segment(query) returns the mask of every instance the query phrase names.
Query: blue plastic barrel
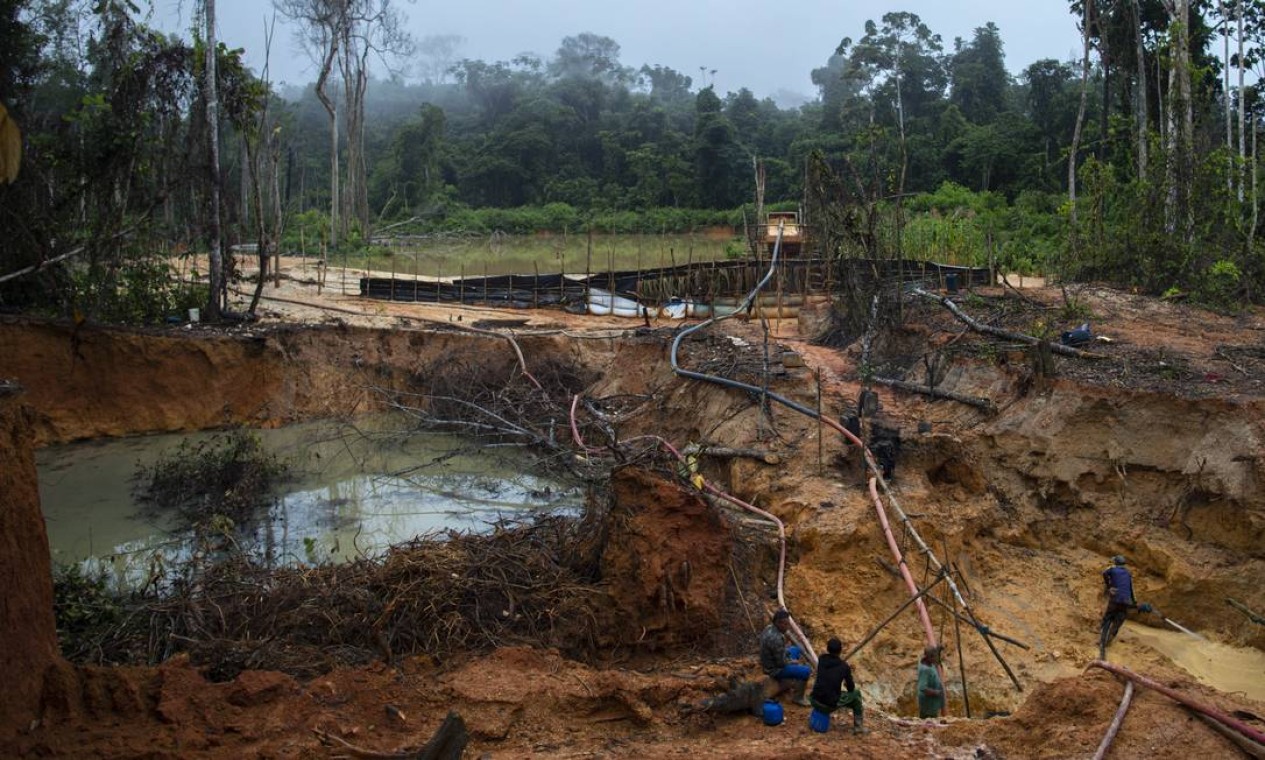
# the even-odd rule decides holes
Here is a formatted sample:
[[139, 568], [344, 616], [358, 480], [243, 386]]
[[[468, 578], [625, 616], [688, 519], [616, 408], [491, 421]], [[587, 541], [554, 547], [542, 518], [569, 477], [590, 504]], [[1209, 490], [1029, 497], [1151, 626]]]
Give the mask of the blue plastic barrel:
[[951, 294], [957, 293], [959, 288], [959, 277], [958, 273], [947, 273], [945, 276], [946, 291]]
[[809, 725], [812, 731], [820, 733], [826, 732], [829, 730], [831, 718], [829, 713], [823, 713], [815, 709], [810, 712], [809, 721]]
[[763, 705], [763, 709], [762, 713], [764, 725], [773, 726], [777, 726], [782, 724], [784, 719], [783, 707], [780, 703], [774, 700], [766, 700]]

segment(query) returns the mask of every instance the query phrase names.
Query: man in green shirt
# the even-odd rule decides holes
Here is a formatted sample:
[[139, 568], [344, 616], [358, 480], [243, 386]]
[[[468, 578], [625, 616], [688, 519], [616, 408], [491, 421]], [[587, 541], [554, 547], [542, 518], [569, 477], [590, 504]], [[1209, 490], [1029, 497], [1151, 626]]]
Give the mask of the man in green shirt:
[[924, 652], [918, 666], [917, 689], [917, 700], [920, 718], [938, 718], [943, 710], [945, 697], [943, 684], [937, 666], [939, 662], [941, 650], [940, 646], [929, 645], [924, 648]]

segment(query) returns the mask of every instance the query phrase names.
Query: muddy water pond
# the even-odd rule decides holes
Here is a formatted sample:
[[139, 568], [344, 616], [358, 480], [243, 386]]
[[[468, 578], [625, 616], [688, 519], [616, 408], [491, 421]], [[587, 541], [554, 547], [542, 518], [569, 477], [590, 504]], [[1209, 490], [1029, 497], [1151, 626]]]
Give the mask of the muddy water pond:
[[1265, 702], [1265, 653], [1255, 649], [1236, 647], [1214, 641], [1198, 639], [1176, 631], [1127, 624], [1120, 630], [1120, 641], [1140, 643], [1164, 655], [1177, 665], [1188, 672], [1200, 682], [1230, 694], [1240, 693], [1259, 702]]
[[[324, 421], [254, 432], [264, 448], [290, 467], [290, 475], [271, 498], [268, 514], [234, 537], [253, 556], [278, 565], [315, 564], [379, 555], [392, 545], [444, 530], [481, 531], [503, 517], [515, 518], [548, 511], [578, 512], [584, 495], [576, 486], [537, 473], [542, 470], [532, 457], [518, 449], [491, 447], [454, 436], [403, 431], [400, 420], [376, 418], [351, 423]], [[105, 575], [112, 585], [124, 588], [147, 582], [156, 570], [191, 555], [194, 535], [163, 516], [143, 513], [133, 490], [137, 470], [174, 455], [181, 443], [208, 440], [214, 432], [113, 439], [50, 447], [37, 452], [41, 499], [54, 565], [73, 565]]]

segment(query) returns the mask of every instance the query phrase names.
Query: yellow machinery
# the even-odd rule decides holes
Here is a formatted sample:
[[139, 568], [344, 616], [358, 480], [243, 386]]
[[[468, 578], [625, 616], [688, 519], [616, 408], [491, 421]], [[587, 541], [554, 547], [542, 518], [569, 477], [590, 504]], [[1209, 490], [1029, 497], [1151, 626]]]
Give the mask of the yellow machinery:
[[761, 228], [760, 240], [767, 252], [771, 255], [777, 239], [779, 224], [783, 226], [781, 256], [788, 257], [795, 257], [799, 255], [805, 240], [805, 230], [799, 221], [799, 213], [791, 211], [768, 212], [766, 222]]

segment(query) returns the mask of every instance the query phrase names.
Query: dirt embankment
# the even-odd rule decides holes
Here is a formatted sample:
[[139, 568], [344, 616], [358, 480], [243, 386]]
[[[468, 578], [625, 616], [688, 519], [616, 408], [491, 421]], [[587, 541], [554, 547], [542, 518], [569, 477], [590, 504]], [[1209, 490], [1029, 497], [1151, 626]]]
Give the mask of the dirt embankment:
[[[1062, 377], [1034, 383], [1027, 365], [982, 352], [954, 355], [941, 387], [1000, 400], [998, 414], [882, 390], [880, 419], [903, 435], [894, 491], [940, 559], [953, 564], [981, 621], [1030, 647], [1000, 646], [1026, 690], [1016, 691], [978, 634], [934, 608], [937, 633], [955, 655], [960, 641], [974, 714], [1013, 712], [1012, 718], [956, 723], [948, 730], [875, 719], [875, 734], [858, 740], [810, 734], [800, 714], [777, 732], [748, 721], [681, 714], [678, 708], [755, 671], [750, 655], [720, 659], [707, 629], [730, 628], [729, 642], [751, 639], [772, 606], [775, 575], [764, 563], [755, 588], [737, 589], [732, 561], [736, 524], [774, 544], [773, 532], [706, 505], [689, 491], [632, 473], [614, 482], [613, 539], [603, 573], [622, 625], [611, 667], [593, 669], [538, 650], [506, 650], [465, 663], [439, 663], [421, 657], [299, 684], [276, 674], [253, 674], [232, 684], [208, 685], [186, 664], [110, 673], [83, 670], [46, 694], [47, 725], [22, 739], [27, 750], [67, 754], [80, 730], [108, 756], [125, 755], [148, 739], [159, 752], [217, 757], [249, 752], [280, 757], [323, 756], [306, 731], [318, 727], [377, 750], [419, 745], [451, 706], [469, 717], [477, 750], [494, 757], [688, 754], [703, 757], [927, 756], [1071, 756], [1091, 753], [1119, 698], [1115, 679], [1079, 672], [1095, 656], [1100, 570], [1111, 553], [1130, 556], [1140, 599], [1228, 644], [1261, 648], [1265, 638], [1226, 598], [1265, 609], [1261, 448], [1265, 438], [1261, 398], [1242, 378], [1231, 394], [1122, 387], [1116, 370], [1097, 383], [1078, 377], [1073, 363]], [[38, 442], [242, 422], [273, 425], [304, 417], [364, 411], [380, 399], [380, 388], [407, 388], [439, 363], [472, 356], [517, 371], [504, 339], [436, 330], [376, 330], [358, 327], [251, 328], [238, 334], [153, 335], [11, 323], [0, 329], [0, 354], [15, 358], [5, 369], [27, 385]], [[610, 337], [521, 336], [529, 367], [553, 361], [582, 367], [597, 379], [585, 392], [590, 398], [619, 399], [620, 439], [651, 433], [671, 440], [763, 449], [780, 456], [779, 465], [703, 455], [699, 470], [719, 486], [780, 516], [791, 528], [787, 600], [815, 643], [835, 634], [855, 643], [905, 597], [848, 447], [814, 423], [777, 407], [767, 416], [749, 393], [676, 380], [667, 363], [668, 331]], [[883, 632], [853, 660], [867, 703], [889, 714], [908, 711], [920, 637], [910, 615]], [[1197, 757], [1229, 752], [1229, 744], [1159, 697], [1144, 695], [1131, 715], [1117, 755], [1142, 758], [1174, 747]], [[772, 388], [812, 408], [820, 376], [822, 409], [837, 415], [857, 399], [857, 356], [783, 339], [806, 357], [809, 367], [780, 369]], [[1147, 323], [1169, 344], [1186, 346], [1182, 367], [1201, 382], [1225, 368], [1202, 367], [1235, 333], [1209, 316], [1201, 342], [1182, 332], [1182, 320], [1148, 310], [1126, 329], [1127, 304], [1107, 304], [1132, 337], [1129, 372], [1145, 374]], [[682, 346], [686, 362], [728, 375], [761, 366], [761, 336], [754, 325], [735, 325]], [[1215, 693], [1168, 658], [1123, 633], [1112, 656], [1228, 708], [1260, 704]], [[949, 327], [904, 334], [902, 352], [939, 351]], [[964, 683], [955, 658], [947, 678], [953, 715], [961, 712]], [[909, 559], [920, 582], [930, 577], [921, 558]], [[1237, 372], [1257, 371], [1240, 359]]]
[[0, 586], [3, 590], [3, 600], [0, 604], [0, 630], [5, 644], [0, 649], [0, 680], [6, 685], [0, 693], [0, 738], [14, 727], [24, 727], [38, 716], [45, 670], [59, 659], [53, 615], [53, 596], [48, 541], [40, 511], [35, 462], [33, 453], [30, 410], [22, 403], [21, 393], [0, 382]]

